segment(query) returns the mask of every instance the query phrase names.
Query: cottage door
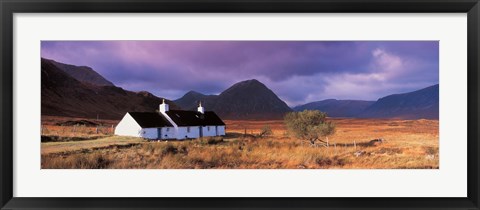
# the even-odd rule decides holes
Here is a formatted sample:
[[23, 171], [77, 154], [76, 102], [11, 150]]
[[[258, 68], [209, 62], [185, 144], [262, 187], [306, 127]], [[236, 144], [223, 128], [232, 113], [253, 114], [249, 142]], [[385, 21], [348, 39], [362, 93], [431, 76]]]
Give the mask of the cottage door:
[[199, 126], [199, 133], [200, 137], [203, 137], [203, 130], [202, 126]]

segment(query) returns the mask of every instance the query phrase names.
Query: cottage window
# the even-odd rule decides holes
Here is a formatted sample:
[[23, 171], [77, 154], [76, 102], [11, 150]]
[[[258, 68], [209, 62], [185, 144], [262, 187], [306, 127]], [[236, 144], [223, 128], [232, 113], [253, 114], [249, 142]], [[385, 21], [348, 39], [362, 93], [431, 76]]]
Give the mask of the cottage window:
[[168, 126], [166, 129], [167, 133], [169, 130]]
[[190, 130], [190, 127], [187, 127], [187, 131], [189, 134]]
[[207, 131], [210, 131], [210, 126], [207, 126]]

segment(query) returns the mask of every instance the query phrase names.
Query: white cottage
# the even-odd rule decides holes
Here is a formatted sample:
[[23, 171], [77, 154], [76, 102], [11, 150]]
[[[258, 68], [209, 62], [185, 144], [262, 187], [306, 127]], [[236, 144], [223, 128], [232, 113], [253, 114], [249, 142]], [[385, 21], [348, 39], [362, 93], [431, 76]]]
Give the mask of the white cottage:
[[115, 135], [124, 136], [129, 136], [146, 138], [151, 139], [163, 139], [176, 138], [174, 128], [172, 124], [164, 117], [160, 114], [155, 112], [128, 112], [118, 124], [115, 129]]
[[221, 136], [225, 135], [225, 124], [213, 111], [205, 111], [200, 103], [197, 111], [169, 110], [169, 105], [163, 101], [159, 108], [159, 112], [128, 112], [119, 123], [115, 129], [115, 135], [140, 137], [150, 139], [183, 139], [204, 137], [211, 136]]

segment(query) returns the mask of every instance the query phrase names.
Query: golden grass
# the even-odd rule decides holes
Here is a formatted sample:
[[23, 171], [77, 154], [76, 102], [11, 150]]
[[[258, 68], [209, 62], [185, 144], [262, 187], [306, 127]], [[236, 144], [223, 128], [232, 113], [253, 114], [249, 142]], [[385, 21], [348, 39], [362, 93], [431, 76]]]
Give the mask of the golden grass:
[[41, 136], [53, 136], [58, 137], [62, 139], [66, 139], [74, 137], [80, 138], [103, 137], [113, 135], [114, 131], [113, 127], [97, 126], [99, 127], [79, 126], [67, 126], [47, 125], [43, 125], [41, 131]]
[[54, 116], [42, 115], [41, 117], [42, 125], [55, 125], [56, 123], [68, 121], [73, 121], [86, 120], [95, 122], [106, 126], [109, 127], [109, 126], [118, 124], [119, 120], [97, 119], [80, 118], [76, 117], [70, 117]]
[[138, 144], [144, 142], [144, 140], [140, 138], [125, 137], [115, 136], [103, 138], [100, 139], [79, 141], [57, 142], [46, 142], [41, 144], [41, 154], [44, 155], [44, 154], [59, 153], [68, 154], [81, 151], [92, 150], [98, 150], [104, 148], [115, 146], [125, 146]]
[[[150, 142], [138, 138], [122, 137], [115, 136], [92, 140], [73, 142], [56, 142], [42, 143], [42, 168], [67, 168], [164, 169], [275, 169], [312, 169], [325, 168], [348, 169], [422, 169], [439, 168], [438, 121], [430, 120], [331, 119], [337, 126], [337, 132], [329, 138], [330, 147], [313, 147], [307, 143], [288, 136], [282, 121], [226, 121], [227, 127], [227, 136], [220, 138], [206, 138], [186, 141]], [[254, 138], [264, 125], [269, 125], [273, 131], [273, 135], [265, 138]], [[370, 140], [380, 138], [385, 139], [383, 143], [370, 143]]]
[[[114, 120], [102, 120], [79, 118], [60, 117], [52, 116], [42, 116], [41, 136], [50, 138], [44, 138], [44, 139], [57, 141], [66, 141], [75, 140], [90, 139], [104, 137], [113, 135], [114, 131], [114, 126], [120, 121]], [[100, 124], [97, 126], [86, 126], [82, 125], [72, 126], [60, 126], [55, 124], [70, 121], [78, 121], [81, 120], [86, 120]]]

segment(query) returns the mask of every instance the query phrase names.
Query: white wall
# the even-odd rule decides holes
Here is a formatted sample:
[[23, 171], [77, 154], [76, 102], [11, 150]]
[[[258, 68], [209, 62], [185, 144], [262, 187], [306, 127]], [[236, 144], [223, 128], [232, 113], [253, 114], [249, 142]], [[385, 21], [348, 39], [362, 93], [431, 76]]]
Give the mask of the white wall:
[[215, 126], [204, 126], [206, 127], [202, 127], [203, 132], [203, 136], [216, 136], [216, 133]]
[[188, 135], [186, 131], [187, 131], [186, 127], [178, 127], [176, 130], [176, 138], [180, 140], [185, 138], [186, 135]]
[[173, 127], [162, 127], [161, 130], [161, 136], [158, 136], [158, 129], [160, 128], [144, 128], [141, 130], [141, 134], [143, 138], [152, 139], [175, 139], [176, 137], [175, 132], [175, 128]]
[[218, 131], [218, 135], [225, 135], [225, 126], [217, 126], [217, 131], [218, 129], [217, 133]]
[[188, 126], [190, 129], [189, 133], [188, 131], [187, 133], [187, 126], [184, 127], [178, 127], [177, 134], [177, 139], [185, 139], [185, 135], [186, 136], [189, 138], [198, 138], [200, 135], [199, 130], [199, 126]]
[[134, 119], [127, 113], [122, 119], [116, 127], [115, 130], [115, 135], [123, 136], [142, 137], [141, 132], [142, 129]]
[[143, 128], [141, 131], [141, 135], [143, 138], [152, 139], [158, 139], [158, 133], [157, 128]]
[[161, 139], [176, 139], [175, 130], [175, 128], [173, 127], [163, 127], [161, 133]]

